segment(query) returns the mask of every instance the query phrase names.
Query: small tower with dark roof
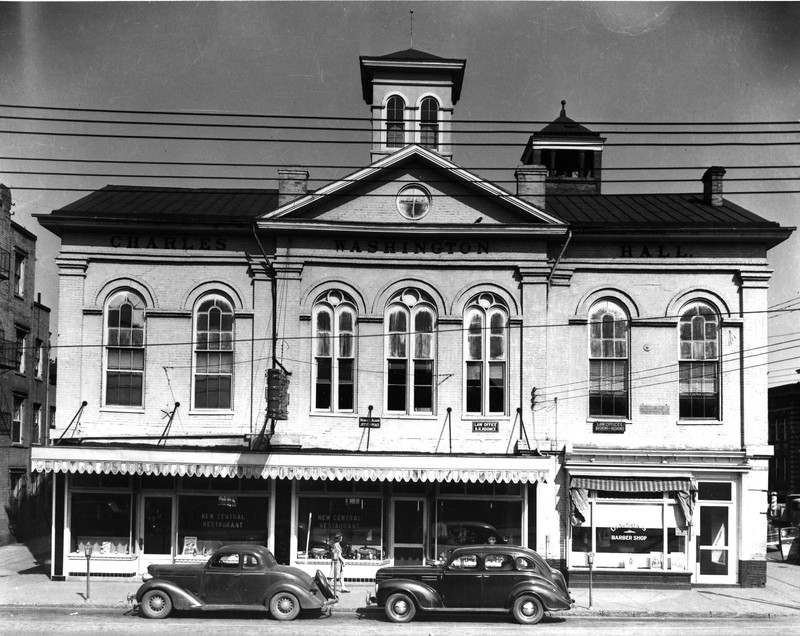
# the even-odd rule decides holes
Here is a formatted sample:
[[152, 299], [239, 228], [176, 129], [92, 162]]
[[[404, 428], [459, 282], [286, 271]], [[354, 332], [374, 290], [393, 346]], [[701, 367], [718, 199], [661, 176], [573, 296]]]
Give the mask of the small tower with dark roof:
[[567, 117], [565, 109], [566, 101], [561, 100], [561, 113], [558, 118], [530, 137], [521, 159], [522, 165], [542, 165], [546, 168], [545, 187], [545, 194], [601, 194], [602, 151], [605, 138]]
[[454, 106], [460, 97], [466, 61], [462, 59], [449, 59], [435, 56], [412, 48], [379, 57], [361, 56], [360, 62], [363, 99], [371, 107], [372, 123], [371, 161], [376, 161], [410, 144], [418, 144], [452, 160], [451, 127]]

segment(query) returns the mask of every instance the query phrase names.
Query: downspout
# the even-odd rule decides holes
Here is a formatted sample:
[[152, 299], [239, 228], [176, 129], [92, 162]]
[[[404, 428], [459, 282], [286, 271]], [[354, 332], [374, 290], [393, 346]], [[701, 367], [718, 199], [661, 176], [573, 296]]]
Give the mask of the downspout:
[[550, 287], [552, 279], [561, 260], [570, 242], [572, 237], [572, 233], [571, 229], [568, 229], [567, 238], [552, 268], [547, 280], [548, 287]]

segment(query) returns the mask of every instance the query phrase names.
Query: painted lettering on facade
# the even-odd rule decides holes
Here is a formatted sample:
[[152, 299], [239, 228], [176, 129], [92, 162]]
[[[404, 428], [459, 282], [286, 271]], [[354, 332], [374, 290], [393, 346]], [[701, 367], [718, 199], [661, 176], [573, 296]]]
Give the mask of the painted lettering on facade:
[[687, 252], [685, 246], [675, 245], [671, 246], [663, 245], [620, 245], [620, 258], [688, 258], [694, 255]]
[[150, 249], [202, 250], [226, 250], [226, 238], [207, 238], [183, 237], [124, 235], [115, 235], [110, 238], [110, 245], [115, 248]]
[[489, 254], [489, 243], [485, 241], [469, 241], [447, 240], [422, 241], [408, 240], [368, 240], [364, 241], [340, 239], [333, 242], [336, 252], [363, 253], [406, 254]]

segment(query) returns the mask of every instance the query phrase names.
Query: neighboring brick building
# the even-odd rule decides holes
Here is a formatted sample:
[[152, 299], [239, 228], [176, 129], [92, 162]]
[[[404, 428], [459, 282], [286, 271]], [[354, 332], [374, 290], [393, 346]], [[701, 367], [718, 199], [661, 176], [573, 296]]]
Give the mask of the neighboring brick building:
[[771, 387], [769, 391], [769, 443], [774, 447], [774, 454], [769, 463], [769, 491], [777, 493], [779, 502], [784, 502], [788, 494], [800, 494], [800, 381], [790, 384]]
[[[602, 195], [602, 138], [562, 114], [524, 144], [515, 195], [454, 164], [450, 120], [461, 91], [465, 62], [412, 51], [361, 59], [361, 90], [373, 116], [371, 165], [310, 193], [303, 168], [282, 169], [278, 191], [108, 186], [38, 220], [60, 236], [60, 382], [55, 444], [33, 453], [33, 468], [57, 476], [55, 576], [85, 573], [84, 545], [97, 547], [93, 571], [133, 576], [151, 562], [192, 561], [225, 540], [265, 542], [281, 560], [312, 571], [326, 563], [332, 533], [344, 532], [349, 577], [370, 580], [381, 563], [421, 563], [456, 544], [498, 539], [534, 547], [579, 585], [594, 551], [596, 577], [621, 584], [763, 584], [765, 575], [765, 496], [769, 455], [766, 414], [767, 251], [792, 233], [722, 198], [724, 169], [712, 166], [703, 177], [704, 195]], [[288, 406], [266, 373], [290, 383]]]
[[46, 444], [48, 437], [47, 416], [49, 412], [49, 324], [50, 310], [34, 298], [35, 288], [36, 236], [11, 219], [11, 191], [0, 183], [0, 344], [0, 477], [0, 545], [41, 533], [49, 532], [49, 499], [42, 474], [30, 472], [30, 450], [32, 446]]

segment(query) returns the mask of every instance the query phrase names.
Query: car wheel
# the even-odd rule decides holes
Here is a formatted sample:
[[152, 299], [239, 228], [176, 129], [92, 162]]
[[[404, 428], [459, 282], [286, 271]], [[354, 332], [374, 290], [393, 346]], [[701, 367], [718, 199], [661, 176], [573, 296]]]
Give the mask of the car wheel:
[[334, 598], [334, 593], [331, 587], [327, 578], [321, 570], [317, 570], [314, 578], [315, 582], [323, 597], [327, 600]]
[[143, 596], [139, 607], [144, 616], [151, 619], [163, 619], [169, 615], [173, 607], [171, 599], [167, 593], [158, 589], [148, 590]]
[[289, 621], [294, 619], [298, 616], [300, 609], [300, 605], [296, 596], [287, 592], [280, 592], [271, 598], [269, 605], [270, 612], [275, 619], [283, 621]]
[[389, 597], [385, 605], [385, 612], [390, 621], [397, 623], [406, 623], [411, 621], [415, 615], [416, 609], [414, 602], [406, 593], [395, 593]]
[[513, 617], [521, 624], [533, 625], [541, 621], [544, 615], [544, 609], [540, 600], [536, 597], [530, 594], [526, 594], [515, 599], [512, 609]]

